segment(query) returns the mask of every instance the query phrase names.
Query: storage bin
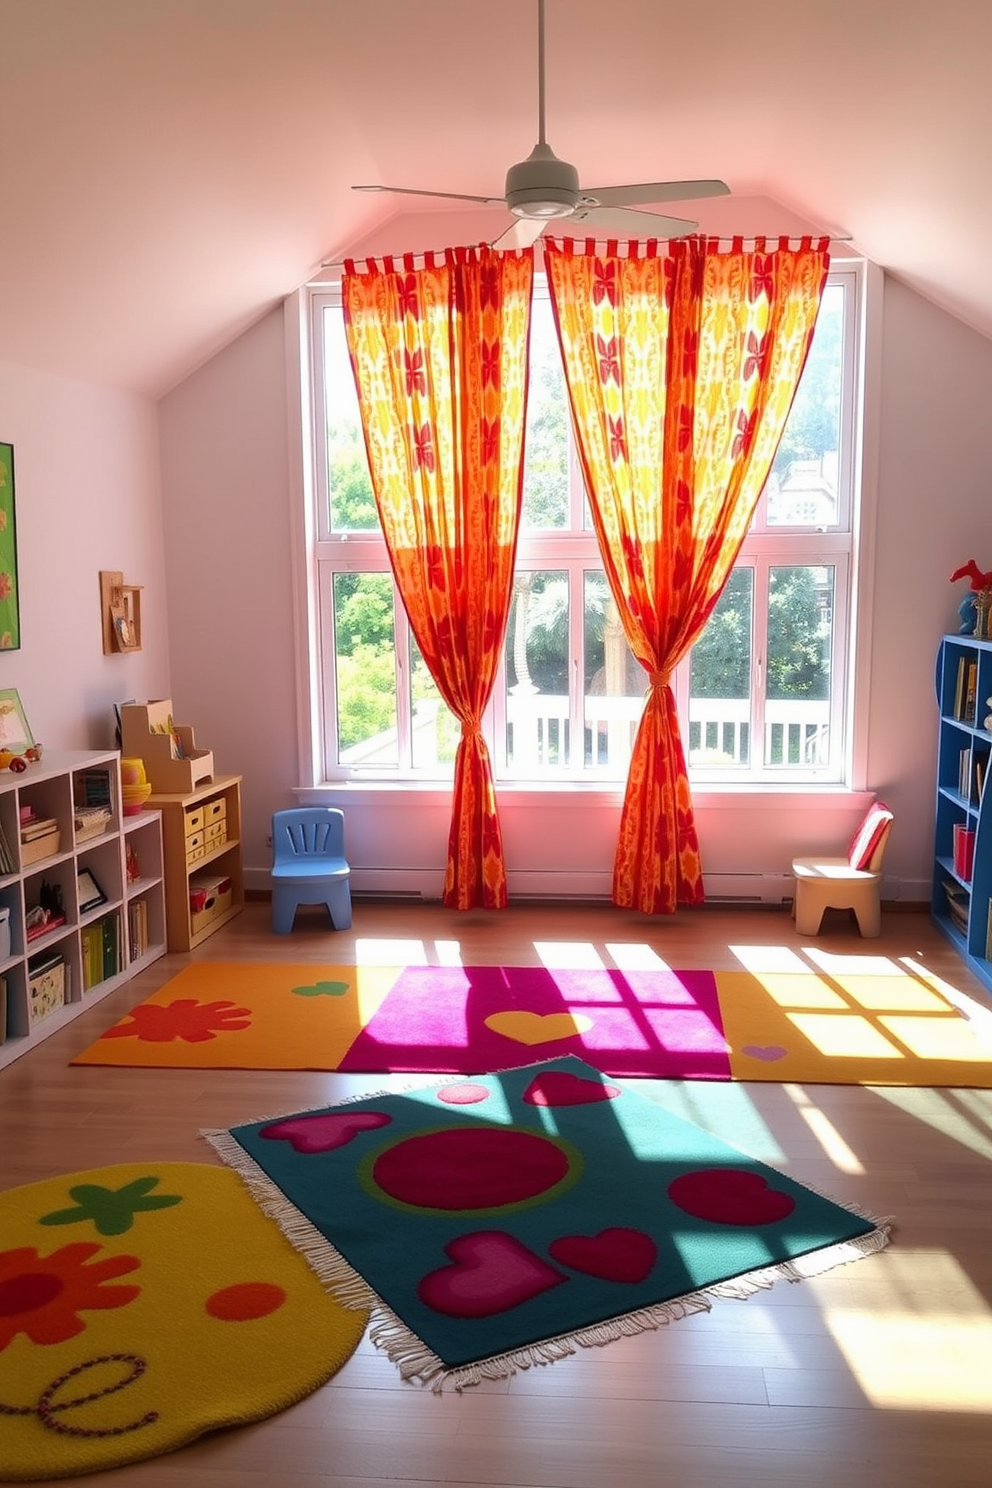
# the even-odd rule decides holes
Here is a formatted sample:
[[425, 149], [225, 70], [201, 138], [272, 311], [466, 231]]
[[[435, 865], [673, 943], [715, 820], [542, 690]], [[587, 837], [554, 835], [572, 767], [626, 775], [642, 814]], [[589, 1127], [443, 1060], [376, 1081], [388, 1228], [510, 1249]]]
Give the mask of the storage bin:
[[231, 908], [233, 894], [233, 885], [230, 877], [201, 873], [191, 877], [189, 883], [189, 894], [191, 931], [193, 935]]
[[57, 854], [60, 850], [61, 836], [61, 830], [56, 828], [52, 832], [25, 842], [21, 841], [20, 852], [22, 867]]
[[66, 963], [61, 959], [53, 964], [46, 964], [33, 972], [29, 961], [28, 998], [29, 1021], [33, 1025], [63, 1006], [66, 1000]]

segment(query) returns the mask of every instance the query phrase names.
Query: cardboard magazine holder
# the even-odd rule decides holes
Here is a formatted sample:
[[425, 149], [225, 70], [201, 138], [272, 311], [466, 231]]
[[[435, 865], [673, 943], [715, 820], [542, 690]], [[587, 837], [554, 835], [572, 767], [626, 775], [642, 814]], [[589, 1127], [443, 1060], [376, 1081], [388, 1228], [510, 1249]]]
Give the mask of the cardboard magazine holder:
[[139, 757], [144, 761], [147, 778], [155, 794], [188, 794], [200, 784], [212, 780], [214, 768], [212, 751], [196, 748], [193, 727], [174, 724], [171, 699], [160, 699], [142, 703], [126, 703], [121, 706], [121, 726], [122, 756]]

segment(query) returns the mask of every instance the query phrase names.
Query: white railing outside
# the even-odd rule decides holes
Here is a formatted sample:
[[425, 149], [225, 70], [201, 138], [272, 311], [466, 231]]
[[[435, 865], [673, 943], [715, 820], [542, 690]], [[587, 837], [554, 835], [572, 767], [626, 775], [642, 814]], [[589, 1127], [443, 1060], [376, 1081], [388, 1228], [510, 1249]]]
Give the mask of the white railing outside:
[[[644, 697], [587, 695], [584, 700], [583, 760], [572, 759], [570, 706], [568, 696], [510, 691], [506, 698], [507, 758], [516, 776], [562, 774], [581, 764], [620, 776], [626, 772], [644, 704]], [[691, 699], [689, 706], [689, 731], [684, 743], [688, 762], [694, 771], [746, 767], [750, 761], [750, 706], [747, 699]], [[829, 702], [765, 701], [765, 761], [820, 766], [828, 762]], [[416, 767], [427, 771], [439, 763], [437, 746], [438, 704], [434, 701], [416, 707], [414, 719], [414, 756]], [[342, 752], [342, 764], [361, 767], [396, 764], [396, 730], [387, 730]]]

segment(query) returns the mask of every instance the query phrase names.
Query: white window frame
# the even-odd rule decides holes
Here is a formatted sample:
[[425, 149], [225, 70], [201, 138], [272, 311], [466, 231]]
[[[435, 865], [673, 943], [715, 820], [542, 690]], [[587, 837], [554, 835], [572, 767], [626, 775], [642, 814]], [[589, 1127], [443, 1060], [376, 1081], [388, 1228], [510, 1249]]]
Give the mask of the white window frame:
[[[760, 730], [752, 727], [752, 768], [746, 771], [689, 771], [695, 797], [708, 790], [750, 792], [780, 785], [804, 792], [819, 787], [860, 789], [855, 721], [855, 656], [870, 635], [870, 609], [865, 607], [860, 487], [865, 455], [859, 438], [866, 396], [864, 375], [866, 266], [855, 257], [832, 267], [830, 277], [845, 276], [850, 312], [844, 351], [844, 399], [841, 411], [842, 477], [839, 483], [837, 525], [829, 530], [762, 526], [764, 497], [737, 562], [757, 564], [760, 573], [770, 565], [827, 565], [835, 568], [833, 658], [835, 706], [830, 729], [840, 742], [827, 769], [756, 768], [763, 751]], [[355, 781], [445, 785], [451, 773], [416, 771], [410, 759], [409, 689], [397, 685], [398, 764], [394, 767], [346, 767], [336, 762], [336, 711], [330, 574], [335, 571], [391, 573], [382, 533], [330, 533], [327, 483], [322, 313], [326, 305], [340, 305], [340, 286], [324, 284], [309, 286], [299, 303], [300, 360], [307, 382], [302, 411], [311, 431], [302, 453], [306, 470], [301, 481], [309, 507], [303, 526], [307, 535], [309, 652], [313, 664], [308, 721], [300, 714], [311, 730], [312, 783]], [[505, 788], [565, 785], [623, 790], [624, 778], [584, 764], [581, 748], [572, 769], [528, 779], [506, 774], [504, 686], [501, 674], [483, 724], [498, 781]], [[522, 528], [518, 545], [517, 566], [566, 569], [579, 576], [584, 568], [602, 568], [592, 531], [525, 532]], [[398, 675], [400, 682], [409, 675], [406, 620], [394, 585]], [[677, 671], [672, 681], [688, 755], [688, 659]], [[575, 657], [581, 658], [581, 586], [570, 612]], [[571, 697], [573, 738], [582, 738], [582, 700]], [[767, 588], [755, 583], [755, 636], [763, 634], [759, 621]], [[752, 646], [753, 668], [763, 665], [760, 646]], [[862, 597], [859, 625], [855, 626], [858, 590]], [[574, 448], [570, 448], [570, 470], [577, 475]]]

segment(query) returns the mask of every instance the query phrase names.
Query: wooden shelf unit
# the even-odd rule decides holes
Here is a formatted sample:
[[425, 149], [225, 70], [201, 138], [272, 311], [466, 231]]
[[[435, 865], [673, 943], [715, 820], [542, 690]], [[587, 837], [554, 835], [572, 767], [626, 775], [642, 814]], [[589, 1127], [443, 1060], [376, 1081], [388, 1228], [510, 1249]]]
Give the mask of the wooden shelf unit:
[[[241, 839], [241, 775], [217, 775], [186, 793], [150, 795], [146, 804], [162, 813], [164, 850], [167, 944], [169, 952], [188, 952], [240, 912], [245, 905]], [[190, 903], [190, 879], [209, 869], [216, 876], [230, 879], [230, 901], [206, 922], [198, 914], [195, 926]]]
[[[0, 1053], [0, 1069], [62, 1027], [163, 954], [166, 950], [162, 828], [160, 813], [146, 809], [135, 816], [123, 816], [118, 752], [46, 751], [42, 760], [20, 773], [0, 773], [0, 825], [13, 862], [13, 871], [0, 874], [0, 906], [10, 913], [10, 954], [0, 960], [0, 977], [4, 984], [6, 1009]], [[65, 1001], [38, 1017], [30, 993], [29, 963], [50, 954], [62, 957]], [[22, 806], [57, 822], [55, 851], [26, 862], [18, 831]], [[116, 918], [114, 972], [102, 976], [102, 957], [92, 986], [85, 986], [86, 946], [94, 927]], [[76, 831], [76, 807], [86, 805], [85, 777], [107, 781], [109, 818], [101, 831], [86, 837]], [[60, 890], [66, 919], [28, 942], [25, 913], [38, 902], [42, 881]], [[88, 871], [105, 899], [88, 911], [81, 908], [78, 876]], [[147, 936], [141, 945], [132, 944], [129, 932], [140, 900], [146, 907], [139, 915]], [[137, 860], [139, 877], [128, 883], [127, 860], [130, 854]]]
[[[991, 709], [987, 701], [992, 694], [992, 641], [957, 635], [944, 636], [938, 652], [935, 683], [939, 716], [937, 778], [931, 912], [934, 924], [956, 948], [969, 968], [987, 989], [992, 990], [992, 788], [988, 787], [987, 775], [992, 763], [992, 734], [983, 724]], [[962, 828], [974, 833], [971, 870], [966, 874], [954, 858], [954, 829]], [[973, 667], [972, 705], [968, 705], [968, 672]], [[957, 901], [958, 918], [950, 910], [948, 889]]]

